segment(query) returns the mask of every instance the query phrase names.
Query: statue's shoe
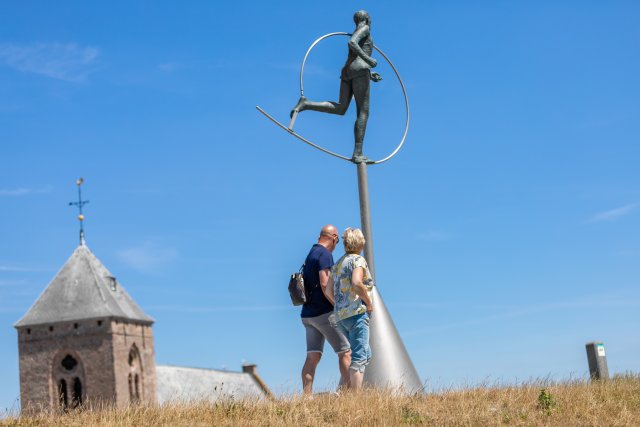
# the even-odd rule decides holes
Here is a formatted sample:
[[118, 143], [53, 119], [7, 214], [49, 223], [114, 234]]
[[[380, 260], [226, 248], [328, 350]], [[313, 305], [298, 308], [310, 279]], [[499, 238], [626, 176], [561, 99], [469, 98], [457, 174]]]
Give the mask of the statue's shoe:
[[299, 100], [295, 106], [291, 111], [290, 114], [290, 118], [292, 118], [295, 111], [297, 114], [298, 112], [303, 111], [306, 103], [306, 98], [303, 96], [301, 96]]
[[363, 163], [368, 163], [369, 161], [369, 159], [365, 156], [361, 154], [359, 155], [354, 154], [352, 157], [352, 162], [356, 164]]

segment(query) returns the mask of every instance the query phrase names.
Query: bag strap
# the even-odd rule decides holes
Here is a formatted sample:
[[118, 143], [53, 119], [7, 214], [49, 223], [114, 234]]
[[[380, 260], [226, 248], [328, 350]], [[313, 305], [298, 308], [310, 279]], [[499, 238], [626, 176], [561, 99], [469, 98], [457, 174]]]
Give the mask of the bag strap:
[[[310, 299], [309, 286], [306, 284], [305, 283], [303, 289], [306, 301], [307, 302], [309, 302]], [[299, 270], [299, 273], [303, 279], [304, 281], [304, 278], [303, 271], [306, 264], [306, 259], [305, 261], [302, 265]]]

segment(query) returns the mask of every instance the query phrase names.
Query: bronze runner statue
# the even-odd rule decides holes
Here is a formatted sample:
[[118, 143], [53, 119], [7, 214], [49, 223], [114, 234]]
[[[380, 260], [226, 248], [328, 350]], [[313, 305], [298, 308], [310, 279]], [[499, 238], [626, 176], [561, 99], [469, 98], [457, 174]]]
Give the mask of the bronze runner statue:
[[355, 13], [353, 17], [356, 27], [348, 43], [349, 50], [347, 60], [341, 72], [340, 96], [338, 102], [327, 101], [319, 102], [313, 102], [302, 96], [291, 112], [291, 116], [297, 113], [307, 110], [317, 111], [332, 114], [344, 115], [348, 109], [352, 98], [355, 98], [357, 114], [354, 130], [355, 145], [352, 159], [354, 163], [366, 162], [366, 158], [363, 154], [363, 143], [369, 114], [370, 80], [377, 82], [383, 79], [378, 73], [371, 72], [371, 68], [377, 67], [377, 61], [371, 56], [374, 46], [370, 31], [371, 21], [369, 14], [362, 10]]

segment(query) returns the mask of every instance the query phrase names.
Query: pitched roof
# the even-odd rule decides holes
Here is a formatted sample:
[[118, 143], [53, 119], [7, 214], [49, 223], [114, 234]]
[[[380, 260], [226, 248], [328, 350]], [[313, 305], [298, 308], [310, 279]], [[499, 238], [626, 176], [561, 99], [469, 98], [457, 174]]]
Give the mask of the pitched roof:
[[157, 365], [156, 370], [158, 403], [200, 401], [214, 402], [232, 398], [236, 400], [249, 399], [262, 399], [268, 396], [261, 386], [250, 373], [225, 371], [219, 370], [182, 367], [162, 365]]
[[74, 252], [51, 282], [24, 316], [13, 326], [17, 328], [32, 325], [104, 317], [110, 317], [138, 321], [146, 323], [153, 323], [153, 319], [144, 313], [128, 294], [122, 286], [85, 245], [80, 245]]

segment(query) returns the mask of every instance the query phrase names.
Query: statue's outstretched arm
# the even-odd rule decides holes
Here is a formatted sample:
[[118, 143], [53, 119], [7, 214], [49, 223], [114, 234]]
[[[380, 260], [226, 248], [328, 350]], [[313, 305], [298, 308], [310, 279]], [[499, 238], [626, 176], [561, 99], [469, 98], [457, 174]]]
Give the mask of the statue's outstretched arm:
[[352, 35], [348, 44], [350, 49], [366, 62], [371, 68], [376, 67], [377, 61], [373, 58], [365, 53], [359, 45], [359, 41], [363, 38], [369, 35], [370, 30], [368, 25], [364, 25], [356, 30]]

